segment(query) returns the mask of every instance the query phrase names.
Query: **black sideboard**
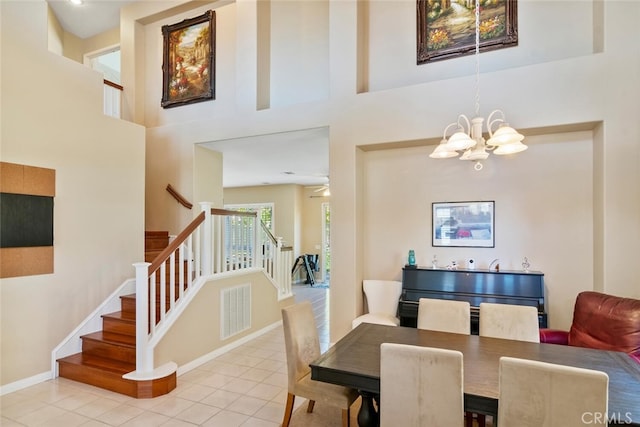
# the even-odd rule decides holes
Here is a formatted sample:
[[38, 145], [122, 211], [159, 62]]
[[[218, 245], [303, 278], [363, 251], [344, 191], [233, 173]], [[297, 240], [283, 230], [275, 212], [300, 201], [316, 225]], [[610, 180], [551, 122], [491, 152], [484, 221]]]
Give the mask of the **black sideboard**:
[[547, 317], [544, 286], [544, 274], [540, 272], [472, 270], [459, 269], [455, 270], [426, 268], [419, 267], [415, 268], [403, 267], [402, 286], [403, 290], [399, 304], [399, 314], [401, 325], [415, 327], [417, 323], [418, 304], [419, 298], [433, 298], [466, 301], [470, 303], [471, 309], [471, 329], [474, 334], [478, 334], [479, 316], [479, 305], [483, 302], [533, 306], [538, 309], [540, 327], [547, 327]]

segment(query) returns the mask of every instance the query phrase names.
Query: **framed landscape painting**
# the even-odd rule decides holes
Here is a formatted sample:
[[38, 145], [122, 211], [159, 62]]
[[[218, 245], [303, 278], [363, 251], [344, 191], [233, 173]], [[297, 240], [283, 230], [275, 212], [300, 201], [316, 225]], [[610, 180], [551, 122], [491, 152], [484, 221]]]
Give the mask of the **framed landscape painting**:
[[167, 108], [215, 99], [215, 12], [210, 10], [198, 17], [186, 19], [179, 23], [162, 26], [163, 42], [163, 92], [161, 106]]
[[[458, 57], [475, 53], [475, 0], [417, 0], [417, 64]], [[517, 20], [517, 0], [479, 0], [480, 4], [479, 46], [480, 52], [514, 46], [518, 45]]]
[[432, 246], [457, 247], [495, 247], [494, 225], [495, 224], [494, 215], [495, 201], [475, 201], [473, 202], [440, 202], [432, 204]]

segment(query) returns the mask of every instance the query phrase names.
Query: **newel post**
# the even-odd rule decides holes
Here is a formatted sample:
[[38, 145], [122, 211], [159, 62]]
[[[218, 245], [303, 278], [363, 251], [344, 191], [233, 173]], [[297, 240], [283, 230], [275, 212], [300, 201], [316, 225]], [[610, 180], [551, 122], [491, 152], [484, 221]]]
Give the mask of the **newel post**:
[[212, 206], [212, 202], [200, 202], [201, 210], [205, 212], [205, 217], [203, 225], [203, 233], [204, 235], [202, 240], [201, 255], [201, 275], [208, 276], [212, 274], [213, 248], [212, 221], [212, 216], [211, 212]]
[[153, 350], [149, 351], [148, 346], [148, 323], [149, 315], [148, 278], [148, 268], [151, 264], [147, 262], [133, 263], [136, 273], [136, 370], [138, 374], [141, 374], [153, 371]]

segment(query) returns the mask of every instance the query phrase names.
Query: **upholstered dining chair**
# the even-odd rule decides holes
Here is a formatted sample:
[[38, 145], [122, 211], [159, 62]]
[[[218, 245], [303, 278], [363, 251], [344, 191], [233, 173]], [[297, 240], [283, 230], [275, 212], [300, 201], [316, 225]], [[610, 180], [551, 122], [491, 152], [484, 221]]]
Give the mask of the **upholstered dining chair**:
[[[417, 323], [417, 328], [422, 329], [443, 332], [463, 334], [470, 335], [471, 331], [470, 322], [470, 304], [465, 301], [447, 300], [427, 298], [420, 298], [419, 301]], [[465, 415], [466, 427], [473, 426], [474, 414], [466, 411]], [[486, 419], [484, 415], [480, 414], [476, 414], [476, 420], [479, 426], [482, 427], [486, 425]]]
[[480, 303], [479, 335], [489, 337], [534, 342], [540, 343], [538, 312], [537, 307], [505, 304], [485, 303]]
[[500, 427], [550, 427], [561, 426], [566, 427], [607, 424], [608, 394], [609, 378], [605, 372], [529, 360], [506, 357], [501, 357], [499, 371], [499, 389], [498, 422]]
[[402, 282], [398, 281], [382, 280], [363, 280], [363, 288], [367, 303], [368, 313], [361, 315], [352, 321], [352, 328], [356, 327], [361, 323], [370, 323], [394, 326], [398, 326], [401, 323], [397, 316], [398, 305], [402, 290]]
[[462, 426], [464, 418], [463, 387], [463, 355], [460, 351], [390, 343], [381, 344], [380, 364], [380, 427], [402, 427], [439, 427]]
[[465, 301], [445, 300], [441, 299], [421, 298], [419, 300], [417, 323], [417, 328], [443, 332], [456, 333], [470, 335], [470, 304]]
[[283, 308], [282, 313], [286, 352], [288, 380], [288, 394], [282, 426], [287, 427], [290, 422], [296, 395], [309, 400], [307, 412], [312, 412], [316, 402], [342, 408], [342, 426], [346, 427], [350, 426], [350, 408], [352, 404], [358, 397], [357, 391], [349, 388], [312, 380], [310, 376], [310, 370], [309, 363], [318, 358], [321, 354], [318, 334], [311, 303], [306, 301]]

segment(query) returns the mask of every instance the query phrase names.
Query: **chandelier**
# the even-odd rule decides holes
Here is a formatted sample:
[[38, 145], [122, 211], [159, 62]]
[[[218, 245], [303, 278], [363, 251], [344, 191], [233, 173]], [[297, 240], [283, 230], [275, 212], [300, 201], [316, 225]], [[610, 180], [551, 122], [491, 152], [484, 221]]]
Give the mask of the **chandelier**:
[[[475, 162], [474, 169], [480, 171], [483, 167], [481, 161], [487, 159], [491, 151], [497, 155], [515, 154], [529, 148], [521, 142], [525, 137], [507, 124], [504, 113], [500, 110], [494, 110], [488, 117], [486, 126], [490, 138], [485, 141], [482, 134], [484, 119], [479, 116], [480, 101], [479, 86], [480, 11], [479, 0], [476, 0], [475, 9], [475, 39], [476, 79], [475, 116], [471, 121], [464, 114], [460, 114], [456, 122], [450, 124], [445, 128], [442, 140], [429, 157], [437, 159], [451, 158], [456, 157], [462, 153], [460, 160], [469, 160]], [[452, 127], [456, 127], [456, 131], [447, 139], [447, 133]]]

